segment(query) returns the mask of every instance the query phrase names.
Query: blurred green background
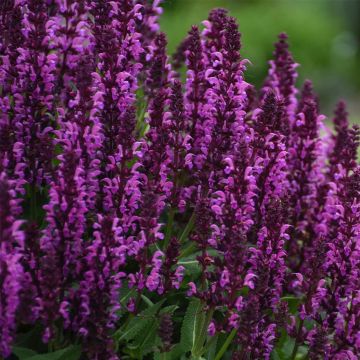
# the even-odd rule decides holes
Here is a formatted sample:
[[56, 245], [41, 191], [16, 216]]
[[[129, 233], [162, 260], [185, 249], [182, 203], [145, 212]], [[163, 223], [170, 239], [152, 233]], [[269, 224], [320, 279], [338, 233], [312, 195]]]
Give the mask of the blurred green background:
[[331, 117], [333, 109], [338, 99], [345, 99], [348, 103], [352, 121], [360, 123], [360, 0], [164, 0], [163, 6], [164, 12], [161, 18], [161, 28], [168, 36], [170, 53], [174, 52], [177, 46], [185, 36], [191, 25], [196, 24], [201, 25], [201, 21], [206, 19], [209, 11], [215, 7], [223, 7], [228, 9], [231, 15], [237, 18], [242, 36], [242, 57], [248, 58], [251, 62], [246, 73], [247, 80], [260, 87], [268, 69], [267, 61], [272, 57], [273, 44], [276, 40], [277, 34], [284, 32], [288, 33], [292, 52], [296, 61], [300, 64], [298, 85], [307, 77], [313, 81], [316, 92], [319, 94], [322, 112]]

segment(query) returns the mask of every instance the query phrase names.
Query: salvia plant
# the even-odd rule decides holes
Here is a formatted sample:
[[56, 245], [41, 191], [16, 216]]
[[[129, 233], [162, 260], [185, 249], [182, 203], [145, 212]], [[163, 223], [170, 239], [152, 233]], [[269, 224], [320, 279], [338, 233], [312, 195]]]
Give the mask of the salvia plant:
[[261, 90], [246, 82], [245, 72], [248, 61], [240, 56], [240, 35], [236, 21], [223, 9], [212, 10], [202, 29], [193, 26], [173, 57], [168, 57], [166, 36], [159, 31], [160, 0], [2, 0], [0, 7], [0, 352], [2, 359], [54, 360], [177, 359], [239, 360], [250, 359], [308, 359], [357, 360], [360, 356], [360, 168], [356, 158], [360, 135], [358, 127], [350, 127], [345, 102], [337, 104], [332, 127], [327, 128], [310, 80], [299, 91], [296, 86], [297, 66], [290, 52], [286, 34], [280, 34]]

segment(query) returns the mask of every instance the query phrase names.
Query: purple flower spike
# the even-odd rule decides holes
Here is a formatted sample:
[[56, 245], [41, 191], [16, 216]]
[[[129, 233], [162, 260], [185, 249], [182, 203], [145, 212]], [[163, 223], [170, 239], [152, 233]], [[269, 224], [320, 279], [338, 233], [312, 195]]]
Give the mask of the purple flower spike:
[[6, 357], [11, 354], [11, 345], [14, 339], [16, 331], [16, 317], [21, 301], [21, 293], [23, 289], [24, 272], [21, 263], [24, 246], [24, 235], [20, 228], [21, 222], [15, 219], [16, 213], [17, 201], [15, 198], [16, 192], [4, 173], [0, 173], [0, 178], [0, 300], [0, 355]]
[[269, 62], [270, 66], [269, 73], [263, 89], [265, 92], [269, 89], [273, 89], [278, 97], [283, 100], [288, 115], [289, 123], [292, 124], [295, 120], [295, 115], [297, 104], [296, 96], [297, 90], [295, 84], [297, 77], [296, 67], [299, 65], [293, 61], [292, 55], [289, 51], [289, 46], [287, 41], [288, 37], [284, 32], [279, 35], [279, 41], [275, 44], [274, 59]]
[[24, 39], [18, 50], [19, 54], [16, 65], [17, 79], [12, 90], [14, 98], [14, 120], [17, 124], [16, 129], [16, 141], [22, 144], [21, 157], [22, 161], [25, 165], [25, 179], [33, 188], [38, 185], [42, 185], [49, 182], [52, 169], [52, 160], [54, 153], [53, 131], [55, 126], [53, 115], [55, 109], [54, 104], [57, 81], [56, 75], [58, 60], [57, 54], [53, 52], [53, 46], [51, 42], [51, 20], [50, 10], [46, 1], [29, 0], [21, 7], [24, 13], [22, 19], [22, 32]]

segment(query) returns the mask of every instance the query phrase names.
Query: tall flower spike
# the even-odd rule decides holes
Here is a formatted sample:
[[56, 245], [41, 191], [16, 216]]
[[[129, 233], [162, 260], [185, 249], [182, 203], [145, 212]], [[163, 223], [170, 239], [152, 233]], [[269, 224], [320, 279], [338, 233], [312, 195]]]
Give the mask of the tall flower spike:
[[11, 353], [11, 346], [15, 336], [16, 328], [16, 317], [18, 309], [20, 305], [20, 299], [24, 277], [23, 269], [21, 265], [21, 261], [24, 244], [24, 235], [20, 228], [21, 222], [15, 218], [17, 212], [16, 208], [18, 202], [15, 197], [16, 194], [11, 183], [7, 179], [5, 173], [1, 173], [0, 176], [0, 352], [1, 356], [8, 357]]
[[94, 229], [94, 240], [86, 245], [85, 250], [86, 257], [79, 290], [76, 295], [80, 308], [79, 316], [76, 320], [78, 333], [83, 337], [85, 346], [91, 357], [116, 359], [111, 338], [111, 332], [118, 317], [119, 301], [118, 292], [121, 286], [121, 278], [126, 275], [121, 272], [128, 256], [136, 256], [145, 245], [140, 229], [138, 210], [141, 203], [141, 184], [146, 183], [146, 175], [140, 173], [144, 144], [135, 140], [136, 115], [135, 111], [136, 91], [138, 87], [137, 79], [141, 69], [140, 59], [143, 49], [140, 41], [141, 35], [136, 31], [141, 24], [143, 7], [138, 4], [134, 6], [131, 0], [106, 3], [99, 1], [91, 2], [90, 11], [95, 20], [92, 26], [95, 46], [94, 50], [98, 59], [96, 70], [93, 74], [93, 99], [96, 110], [94, 116], [100, 121], [102, 140], [101, 147], [96, 153], [100, 162], [101, 177], [96, 206], [98, 214]]
[[318, 99], [314, 91], [312, 82], [309, 80], [305, 80], [305, 81], [302, 88], [301, 93], [300, 99], [298, 103], [298, 107], [297, 111], [299, 112], [302, 111], [303, 108], [306, 102], [313, 100], [314, 101], [318, 104]]
[[[359, 251], [358, 247], [359, 237], [359, 228], [358, 219], [360, 215], [359, 211], [360, 191], [359, 185], [360, 173], [358, 166], [351, 175], [341, 171], [338, 176], [337, 183], [333, 185], [334, 189], [328, 195], [327, 217], [329, 230], [326, 239], [326, 250], [318, 269], [315, 273], [319, 273], [319, 267], [325, 276], [332, 279], [331, 286], [322, 279], [322, 290], [309, 296], [308, 304], [317, 305], [315, 309], [305, 306], [303, 311], [305, 315], [310, 316], [317, 322], [317, 326], [309, 333], [311, 353], [328, 358], [336, 358], [335, 354], [340, 354], [339, 360], [346, 353], [355, 354], [359, 351], [358, 336], [360, 325], [357, 319], [360, 309], [358, 300], [359, 278]], [[323, 342], [316, 341], [320, 335]], [[319, 311], [324, 315], [319, 318]]]
[[[128, 216], [124, 223], [134, 220], [133, 212], [137, 206], [138, 198], [138, 162], [131, 168], [127, 166], [127, 162], [132, 160], [140, 144], [135, 144], [135, 92], [137, 88], [137, 80], [141, 67], [139, 57], [143, 50], [140, 43], [140, 35], [136, 31], [137, 22], [141, 19], [141, 4], [133, 7], [130, 0], [125, 0], [120, 7], [115, 1], [105, 5], [101, 2], [92, 2], [90, 11], [95, 20], [93, 31], [95, 39], [95, 50], [100, 58], [97, 65], [98, 71], [93, 73], [94, 83], [94, 101], [98, 103], [99, 112], [98, 116], [101, 121], [101, 125], [104, 141], [100, 152], [101, 169], [105, 177], [101, 183], [98, 207], [104, 209], [105, 213], [114, 213], [119, 217]], [[124, 198], [125, 192], [129, 199]], [[124, 230], [128, 230], [130, 223]]]
[[203, 21], [205, 28], [202, 33], [205, 38], [206, 36], [206, 40], [204, 43], [205, 51], [210, 62], [210, 56], [213, 51], [218, 51], [223, 47], [224, 41], [223, 31], [228, 20], [228, 14], [227, 10], [220, 8], [211, 11], [209, 15], [208, 20]]
[[[269, 359], [276, 339], [278, 322], [270, 314], [279, 314], [283, 309], [280, 302], [286, 267], [285, 262], [284, 242], [289, 237], [286, 233], [287, 227], [284, 223], [287, 216], [286, 211], [286, 204], [277, 199], [267, 203], [267, 215], [264, 221], [264, 225], [259, 232], [256, 247], [251, 247], [242, 264], [244, 269], [241, 276], [243, 282], [242, 287], [246, 286], [249, 290], [246, 296], [233, 296], [234, 302], [228, 318], [229, 327], [237, 328], [238, 335], [237, 342], [240, 346], [237, 356], [242, 359], [249, 350], [257, 358]], [[231, 278], [235, 279], [236, 272]], [[229, 287], [233, 286], [230, 281]]]
[[[227, 17], [225, 11], [217, 10], [209, 15], [209, 21], [205, 23], [206, 28], [203, 33], [205, 38], [204, 43], [207, 52], [205, 62], [206, 69], [205, 80], [209, 83], [205, 96], [208, 100], [209, 107], [206, 120], [203, 125], [200, 141], [203, 158], [201, 168], [197, 177], [198, 188], [197, 189], [195, 211], [197, 225], [193, 237], [201, 250], [198, 260], [203, 270], [202, 281], [202, 290], [198, 292], [198, 296], [204, 298], [208, 304], [216, 304], [221, 302], [221, 297], [222, 288], [227, 284], [228, 272], [219, 259], [209, 256], [208, 251], [209, 246], [217, 248], [221, 251], [226, 251], [225, 237], [227, 233], [236, 233], [238, 229], [233, 229], [231, 225], [235, 225], [236, 209], [230, 205], [232, 190], [226, 189], [227, 179], [234, 170], [234, 165], [242, 148], [241, 136], [244, 132], [243, 123], [242, 98], [246, 85], [242, 78], [243, 64], [239, 61], [240, 37], [235, 20]], [[206, 269], [214, 262], [221, 269], [220, 273], [224, 273], [223, 279], [219, 285], [215, 278], [219, 278], [219, 272], [211, 273]], [[242, 180], [242, 167], [236, 175]], [[210, 281], [208, 290], [205, 286], [207, 279]], [[204, 220], [211, 224], [210, 227], [203, 222]], [[222, 38], [214, 39], [215, 35]]]
[[[157, 290], [160, 294], [173, 286], [177, 287], [183, 277], [179, 272], [178, 280], [171, 281], [172, 273], [170, 267], [176, 263], [176, 255], [170, 265], [168, 263], [163, 271], [161, 264], [153, 258], [151, 262], [148, 254], [148, 247], [159, 239], [163, 239], [164, 235], [159, 232], [160, 227], [159, 218], [167, 199], [170, 211], [183, 210], [184, 206], [183, 186], [180, 182], [182, 173], [185, 168], [185, 159], [188, 148], [184, 114], [183, 97], [181, 84], [178, 80], [174, 80], [169, 93], [167, 88], [160, 89], [153, 99], [149, 120], [154, 126], [147, 135], [151, 141], [145, 151], [143, 163], [148, 175], [146, 180], [144, 179], [144, 188], [139, 222], [141, 229], [141, 233], [145, 246], [143, 250], [138, 256], [138, 261], [140, 265], [140, 270], [134, 277], [139, 285], [146, 277], [146, 286], [151, 291]], [[165, 251], [169, 245], [168, 233], [165, 238]], [[150, 274], [146, 275], [149, 266], [151, 269]], [[164, 111], [168, 103], [168, 112]], [[164, 272], [164, 279], [159, 273]]]
[[22, 7], [24, 14], [22, 20], [22, 32], [25, 39], [18, 49], [19, 55], [17, 59], [16, 69], [18, 74], [16, 83], [13, 89], [15, 121], [17, 125], [16, 138], [18, 142], [22, 144], [22, 160], [26, 165], [25, 178], [30, 185], [33, 193], [38, 185], [42, 185], [49, 182], [52, 170], [52, 160], [54, 153], [53, 131], [55, 126], [52, 115], [55, 109], [54, 104], [54, 95], [56, 83], [57, 54], [53, 51], [50, 39], [49, 14], [52, 10], [45, 0], [29, 0]]
[[[206, 73], [206, 78], [210, 85], [206, 95], [211, 106], [209, 110], [209, 114], [210, 122], [206, 125], [210, 129], [203, 133], [208, 143], [207, 155], [208, 169], [209, 173], [213, 171], [215, 177], [222, 173], [223, 167], [222, 159], [230, 155], [234, 145], [238, 141], [243, 129], [243, 117], [245, 113], [242, 109], [246, 95], [245, 90], [247, 84], [243, 81], [242, 74], [244, 67], [240, 59], [239, 48], [240, 50], [240, 37], [235, 20], [230, 17], [224, 25], [221, 34], [224, 42], [224, 46], [215, 43], [213, 51], [209, 60], [210, 65]], [[217, 22], [214, 24], [210, 23], [210, 28], [216, 25], [217, 31], [219, 31]], [[210, 46], [211, 38], [209, 38], [207, 46]], [[221, 18], [226, 15], [220, 12]], [[204, 30], [206, 37], [209, 32]], [[215, 45], [221, 47], [215, 49]]]
[[205, 139], [208, 135], [206, 126], [208, 109], [206, 97], [206, 91], [209, 85], [205, 77], [205, 57], [199, 31], [197, 27], [193, 26], [188, 35], [187, 42], [187, 48], [185, 52], [186, 57], [187, 73], [186, 82], [185, 103], [186, 113], [189, 124], [189, 133], [191, 137], [192, 150], [192, 154], [194, 157], [193, 162], [198, 169], [200, 169], [206, 157], [206, 153], [207, 143]]
[[156, 92], [157, 92], [162, 88], [167, 86], [171, 78], [172, 74], [171, 67], [168, 62], [168, 58], [166, 52], [167, 41], [165, 33], [158, 33], [155, 38], [153, 44], [151, 48], [152, 54], [147, 56], [152, 59], [150, 60], [150, 64], [145, 81], [145, 90], [150, 99], [154, 97]]
[[43, 341], [48, 341], [53, 335], [54, 323], [61, 315], [64, 319], [65, 327], [69, 326], [69, 313], [65, 310], [60, 312], [61, 306], [69, 306], [66, 297], [76, 279], [79, 271], [79, 262], [82, 252], [82, 241], [85, 230], [87, 209], [85, 200], [86, 196], [86, 191], [81, 153], [78, 140], [80, 135], [78, 125], [67, 121], [61, 129], [57, 131], [58, 141], [63, 147], [63, 153], [57, 157], [60, 163], [50, 189], [48, 204], [44, 206], [48, 225], [44, 231], [41, 241], [41, 248], [44, 254], [42, 261], [41, 274], [42, 312], [41, 316], [46, 327]]
[[15, 91], [15, 85], [17, 81], [18, 74], [16, 70], [16, 64], [19, 53], [17, 49], [20, 48], [23, 42], [23, 36], [21, 30], [21, 17], [22, 19], [21, 7], [14, 1], [3, 1], [0, 6], [0, 33], [2, 34], [0, 42], [0, 85], [2, 90], [0, 97], [0, 172], [5, 171], [9, 179], [16, 179], [16, 189], [19, 194], [24, 194], [25, 176], [24, 172], [23, 153], [24, 147], [22, 142], [18, 142], [16, 137], [17, 125], [15, 118], [13, 101], [11, 101], [12, 96]]
[[212, 106], [210, 113], [213, 123], [211, 137], [211, 141], [209, 145], [207, 158], [209, 175], [209, 186], [214, 193], [221, 184], [224, 173], [224, 164], [228, 161], [234, 161], [238, 151], [242, 144], [241, 138], [246, 138], [244, 123], [244, 117], [245, 113], [243, 109], [246, 99], [246, 91], [247, 84], [243, 79], [243, 72], [244, 66], [240, 59], [239, 48], [240, 50], [240, 36], [235, 19], [229, 18], [224, 29], [224, 47], [213, 53], [212, 58], [213, 68], [207, 71], [207, 78], [211, 86], [208, 91], [209, 100]]
[[333, 120], [336, 132], [340, 132], [341, 130], [345, 129], [349, 126], [348, 115], [348, 114], [345, 101], [339, 101], [336, 107], [335, 112], [335, 116]]
[[256, 164], [255, 169], [256, 185], [255, 209], [253, 218], [254, 223], [248, 235], [249, 242], [254, 242], [257, 236], [257, 231], [261, 228], [264, 217], [267, 211], [266, 206], [271, 199], [283, 199], [286, 195], [289, 185], [287, 181], [287, 171], [288, 169], [286, 161], [287, 152], [285, 143], [287, 138], [283, 135], [289, 130], [285, 128], [287, 122], [283, 120], [286, 116], [284, 106], [282, 101], [277, 99], [273, 92], [269, 91], [264, 100], [260, 109], [256, 109], [253, 114], [254, 128], [255, 132], [252, 145], [253, 151], [252, 155]]
[[123, 235], [119, 219], [108, 215], [104, 217], [99, 215], [94, 225], [93, 234], [94, 240], [86, 246], [82, 262], [83, 266], [77, 291], [75, 301], [77, 301], [78, 309], [74, 319], [75, 330], [83, 340], [84, 347], [90, 358], [99, 359], [110, 359], [115, 360], [119, 358], [115, 353], [113, 340], [111, 334], [114, 329], [115, 324], [119, 317], [120, 304], [119, 291], [122, 285], [122, 279], [126, 276], [120, 269], [125, 265], [127, 248], [126, 239]]
[[134, 0], [134, 3], [137, 4], [142, 5], [141, 16], [143, 19], [138, 24], [137, 32], [143, 37], [141, 41], [144, 48], [152, 44], [160, 28], [158, 21], [159, 17], [162, 13], [163, 9], [161, 7], [162, 0], [154, 0], [150, 1], [146, 0]]
[[175, 53], [173, 53], [172, 58], [172, 65], [175, 70], [177, 70], [181, 68], [185, 62], [186, 58], [186, 52], [188, 48], [189, 44], [190, 41], [189, 36], [186, 36], [176, 49]]
[[184, 100], [182, 90], [182, 83], [178, 80], [175, 79], [171, 87], [171, 92], [169, 102], [169, 111], [166, 120], [166, 124], [170, 135], [168, 141], [166, 152], [169, 159], [169, 164], [172, 183], [173, 183], [169, 202], [173, 208], [183, 211], [185, 206], [183, 194], [185, 189], [181, 183], [181, 174], [186, 168], [187, 155], [190, 149], [190, 137], [187, 132], [187, 127], [185, 115]]
[[326, 263], [334, 280], [334, 283], [329, 290], [337, 301], [337, 309], [333, 309], [337, 315], [334, 326], [335, 328], [334, 344], [332, 347], [332, 355], [338, 353], [342, 349], [348, 349], [354, 353], [358, 353], [360, 349], [358, 339], [360, 328], [358, 317], [360, 313], [360, 307], [358, 295], [360, 284], [359, 280], [360, 276], [360, 252], [359, 248], [360, 232], [360, 228], [358, 220], [360, 216], [360, 169], [358, 165], [352, 174], [348, 174], [342, 179], [343, 185], [343, 189], [339, 188], [340, 212], [338, 220], [337, 236], [329, 250]]
[[[141, 37], [141, 43], [144, 51], [141, 54], [139, 59], [142, 66], [142, 70], [139, 77], [140, 81], [144, 83], [144, 91], [146, 94], [151, 90], [146, 87], [149, 85], [148, 78], [148, 73], [150, 68], [154, 68], [154, 62], [159, 61], [154, 58], [158, 55], [154, 53], [154, 49], [161, 49], [161, 45], [159, 46], [159, 33], [160, 27], [158, 21], [159, 16], [162, 12], [161, 4], [162, 0], [154, 0], [150, 1], [146, 0], [133, 0], [134, 5], [142, 5], [139, 14], [139, 19], [142, 18], [137, 23], [136, 31]], [[163, 33], [160, 37], [164, 37]], [[162, 38], [160, 42], [163, 42]]]
[[211, 201], [211, 209], [213, 218], [211, 227], [211, 235], [208, 241], [211, 246], [216, 248], [222, 256], [213, 260], [216, 266], [214, 273], [209, 273], [208, 277], [211, 282], [212, 293], [208, 294], [210, 302], [215, 305], [226, 304], [231, 311], [239, 306], [236, 305], [239, 290], [243, 287], [247, 273], [248, 263], [247, 265], [248, 251], [246, 234], [253, 223], [252, 217], [254, 212], [255, 184], [255, 179], [248, 161], [251, 157], [248, 144], [243, 141], [238, 144], [238, 150], [232, 153], [232, 157], [224, 158], [224, 172], [223, 179], [221, 179], [222, 189], [214, 192]]
[[360, 132], [359, 127], [355, 125], [351, 128], [350, 128], [348, 120], [348, 115], [345, 102], [340, 101], [337, 106], [333, 121], [335, 128], [335, 133], [333, 136], [333, 148], [330, 154], [330, 162], [331, 166], [330, 173], [333, 175], [339, 171], [339, 164], [347, 171], [349, 171], [356, 167], [357, 149], [359, 145], [360, 137]]
[[140, 265], [140, 270], [136, 277], [140, 280], [146, 278], [149, 264], [151, 263], [149, 255], [149, 246], [164, 238], [164, 236], [160, 231], [161, 226], [160, 219], [160, 215], [164, 208], [167, 199], [170, 195], [171, 182], [168, 178], [170, 173], [170, 160], [166, 153], [166, 148], [168, 141], [168, 130], [165, 123], [166, 111], [168, 106], [170, 94], [170, 84], [171, 70], [166, 53], [166, 38], [164, 34], [160, 33], [155, 37], [153, 52], [153, 62], [148, 71], [148, 76], [146, 81], [149, 98], [148, 103], [148, 115], [146, 119], [149, 129], [144, 138], [148, 140], [144, 147], [142, 158], [142, 163], [145, 175], [141, 185], [142, 198], [139, 216], [139, 222], [141, 233], [141, 237], [145, 243], [144, 247], [136, 257]]
[[[58, 119], [60, 123], [72, 122], [78, 126], [78, 140], [82, 153], [84, 177], [86, 189], [86, 203], [90, 211], [94, 209], [99, 188], [98, 179], [100, 163], [96, 152], [102, 148], [102, 141], [101, 124], [99, 118], [100, 106], [93, 95], [95, 80], [92, 75], [95, 69], [94, 48], [94, 39], [90, 31], [88, 15], [88, 7], [83, 1], [73, 2], [68, 1], [66, 5], [59, 3], [59, 14], [53, 22], [53, 29], [54, 43], [57, 44], [59, 55], [62, 55], [61, 66], [58, 70], [58, 85], [61, 89], [58, 110]], [[65, 17], [66, 21], [62, 21]]]
[[289, 119], [289, 124], [292, 124], [295, 120], [295, 115], [297, 104], [296, 95], [297, 91], [295, 87], [297, 76], [296, 67], [299, 65], [295, 63], [291, 54], [289, 51], [289, 46], [287, 41], [288, 37], [284, 32], [279, 35], [279, 41], [275, 44], [274, 59], [270, 61], [270, 67], [268, 77], [263, 88], [265, 94], [269, 88], [274, 90], [277, 96], [282, 100], [283, 100], [286, 108]]
[[[323, 117], [318, 114], [318, 105], [315, 99], [310, 99], [305, 102], [303, 107], [296, 117], [296, 122], [293, 129], [294, 135], [289, 150], [289, 156], [288, 160], [289, 168], [289, 177], [291, 193], [290, 198], [292, 212], [290, 223], [294, 228], [291, 241], [289, 243], [289, 259], [297, 259], [297, 265], [293, 264], [289, 266], [293, 267], [294, 272], [298, 272], [298, 268], [304, 259], [306, 246], [313, 240], [311, 227], [316, 225], [313, 220], [319, 210], [319, 201], [318, 192], [324, 179], [321, 169], [320, 155], [319, 127]], [[299, 239], [302, 239], [302, 250], [299, 249]]]
[[[78, 280], [79, 264], [83, 249], [83, 236], [86, 230], [87, 221], [85, 217], [95, 205], [95, 195], [98, 188], [96, 177], [99, 173], [99, 163], [95, 157], [97, 151], [100, 147], [101, 139], [99, 132], [99, 125], [95, 120], [93, 103], [91, 97], [91, 73], [93, 69], [93, 65], [89, 59], [92, 54], [92, 39], [87, 21], [87, 9], [83, 1], [75, 2], [69, 1], [65, 3], [59, 0], [57, 12], [48, 23], [49, 32], [60, 63], [57, 72], [57, 87], [56, 92], [59, 129], [55, 131], [57, 145], [62, 148], [62, 153], [58, 157], [59, 165], [55, 172], [49, 193], [50, 201], [45, 207], [48, 225], [42, 236], [40, 245], [44, 255], [41, 260], [40, 282], [41, 302], [41, 317], [46, 327], [44, 338], [47, 342], [53, 334], [54, 323], [58, 318], [62, 318], [65, 330], [69, 328], [72, 321], [70, 314], [73, 310], [71, 302], [72, 293], [71, 288]], [[51, 280], [53, 273], [57, 275]]]

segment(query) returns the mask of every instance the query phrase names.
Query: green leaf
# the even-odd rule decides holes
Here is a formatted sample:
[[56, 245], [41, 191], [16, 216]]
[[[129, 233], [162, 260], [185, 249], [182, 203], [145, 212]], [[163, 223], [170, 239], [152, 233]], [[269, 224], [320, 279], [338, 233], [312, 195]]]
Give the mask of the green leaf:
[[201, 300], [197, 299], [193, 299], [189, 304], [186, 312], [184, 318], [181, 329], [181, 338], [180, 342], [183, 352], [191, 351], [193, 345], [195, 341], [196, 323], [196, 314], [202, 310]]
[[[184, 355], [180, 344], [177, 344], [173, 346], [173, 347], [170, 351], [166, 353], [166, 360], [178, 360]], [[165, 355], [158, 352], [155, 352], [154, 355], [154, 360], [163, 360], [164, 356]]]
[[296, 313], [299, 305], [301, 301], [302, 300], [298, 298], [293, 296], [285, 296], [281, 298], [281, 300], [288, 303], [288, 307], [291, 313], [294, 314]]
[[207, 341], [206, 348], [206, 359], [209, 360], [213, 360], [215, 359], [217, 346], [218, 340], [218, 334], [216, 334], [216, 335], [212, 337]]
[[205, 315], [203, 309], [203, 305], [199, 299], [192, 299], [189, 304], [182, 324], [181, 331], [181, 338], [180, 342], [183, 352], [192, 351], [194, 350], [195, 343], [197, 339], [197, 336], [199, 332], [199, 329], [202, 324], [204, 320]]
[[182, 259], [187, 257], [197, 251], [197, 247], [195, 243], [191, 243], [183, 249], [181, 251], [179, 257], [179, 259]]
[[51, 353], [42, 354], [38, 354], [34, 356], [28, 357], [27, 360], [76, 360], [80, 359], [81, 353], [81, 346], [77, 346], [73, 345], [75, 346], [70, 346], [64, 349], [59, 350]]
[[[293, 351], [295, 343], [295, 339], [292, 338], [287, 335], [285, 331], [282, 334], [271, 355], [271, 359], [274, 360], [289, 360]], [[300, 360], [305, 359], [308, 351], [308, 348], [305, 346], [299, 346], [296, 357], [295, 358], [296, 360]]]
[[13, 354], [17, 356], [19, 359], [20, 360], [28, 359], [28, 358], [37, 354], [35, 351], [27, 348], [14, 346], [12, 350]]
[[285, 356], [292, 353], [295, 344], [295, 340], [292, 338], [288, 337], [284, 343], [282, 349], [281, 347], [281, 351], [279, 355], [281, 356], [281, 355]]
[[159, 314], [163, 315], [164, 314], [172, 314], [180, 307], [176, 305], [170, 305], [165, 307], [160, 310]]
[[192, 280], [195, 280], [201, 273], [201, 266], [200, 266], [198, 261], [197, 260], [193, 260], [190, 256], [189, 258], [183, 259], [183, 260], [178, 262], [178, 265], [180, 265], [184, 267], [185, 269], [185, 274], [191, 277]]
[[136, 289], [134, 287], [132, 288], [128, 288], [130, 287], [126, 284], [128, 283], [124, 283], [124, 287], [123, 285], [120, 291], [120, 302], [125, 305], [126, 305], [127, 301], [136, 293]]
[[138, 343], [139, 353], [143, 356], [147, 355], [149, 353], [154, 350], [154, 349], [158, 344], [159, 346], [161, 342], [157, 335], [158, 328], [159, 324], [158, 321], [153, 321], [151, 325], [147, 330], [148, 331], [143, 333], [141, 337], [139, 335]]
[[164, 299], [144, 310], [135, 317], [131, 319], [127, 326], [125, 330], [120, 329], [116, 332], [114, 336], [117, 341], [127, 340], [128, 341], [132, 340], [136, 337], [138, 333], [142, 331], [150, 324], [154, 322], [154, 318], [157, 313], [166, 299]]
[[195, 222], [195, 213], [194, 211], [190, 218], [184, 230], [179, 238], [179, 243], [181, 244], [185, 242], [185, 241], [188, 237], [194, 226]]
[[271, 356], [271, 360], [284, 360], [279, 354], [277, 350], [276, 349], [272, 351]]
[[24, 348], [36, 350], [36, 354], [38, 352], [42, 353], [47, 351], [47, 346], [45, 346], [42, 342], [42, 336], [43, 330], [41, 326], [37, 325], [35, 325], [31, 330], [25, 333], [20, 333], [16, 338], [16, 347], [19, 348]]
[[149, 298], [144, 295], [141, 295], [141, 297], [149, 307], [153, 306], [154, 304]]

